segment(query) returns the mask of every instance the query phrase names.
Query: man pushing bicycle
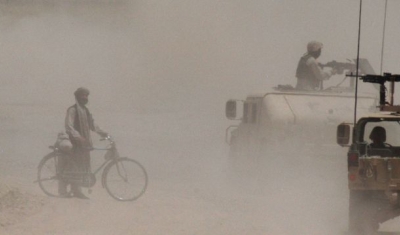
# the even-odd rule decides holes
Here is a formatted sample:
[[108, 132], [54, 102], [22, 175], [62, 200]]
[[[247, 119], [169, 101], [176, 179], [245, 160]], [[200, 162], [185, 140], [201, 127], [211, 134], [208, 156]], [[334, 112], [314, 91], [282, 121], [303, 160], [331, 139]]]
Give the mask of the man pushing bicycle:
[[[72, 170], [77, 174], [91, 173], [90, 158], [90, 151], [93, 147], [90, 131], [93, 131], [97, 133], [102, 137], [108, 136], [108, 134], [102, 130], [94, 123], [94, 119], [86, 106], [88, 102], [89, 90], [83, 87], [80, 87], [74, 92], [76, 103], [68, 108], [67, 111], [65, 121], [65, 128], [68, 135], [73, 146], [70, 156], [75, 162], [77, 168]], [[82, 193], [81, 184], [77, 181], [59, 180], [58, 190], [61, 197], [70, 197], [72, 196], [83, 199], [88, 199], [88, 197]], [[61, 168], [67, 167], [66, 161], [59, 163]], [[71, 187], [71, 191], [72, 195], [68, 192], [67, 187], [70, 183]]]

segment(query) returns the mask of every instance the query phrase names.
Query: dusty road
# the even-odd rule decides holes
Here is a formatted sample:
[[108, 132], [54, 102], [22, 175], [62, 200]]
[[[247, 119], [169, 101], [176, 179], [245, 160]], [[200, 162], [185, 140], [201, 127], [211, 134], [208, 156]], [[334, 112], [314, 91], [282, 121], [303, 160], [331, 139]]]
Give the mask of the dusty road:
[[[37, 164], [42, 156], [49, 151], [45, 148], [54, 141], [54, 137], [59, 129], [55, 128], [54, 133], [35, 131], [40, 129], [47, 130], [46, 126], [56, 126], [60, 121], [53, 118], [43, 121], [51, 107], [27, 107], [4, 105], [11, 115], [3, 121], [10, 123], [0, 132], [8, 134], [2, 136], [2, 152], [1, 177], [2, 181], [27, 193], [34, 195], [32, 204], [39, 200], [44, 203], [35, 213], [0, 229], [1, 234], [204, 234], [291, 234], [295, 231], [299, 234], [319, 234], [327, 232], [344, 230], [346, 226], [346, 203], [345, 186], [338, 184], [344, 178], [339, 174], [343, 164], [337, 159], [330, 159], [325, 156], [314, 162], [325, 170], [314, 172], [307, 170], [293, 174], [293, 168], [275, 172], [274, 180], [247, 178], [233, 178], [227, 166], [227, 147], [223, 142], [223, 135], [224, 126], [217, 126], [222, 122], [212, 122], [207, 118], [199, 118], [186, 112], [179, 113], [139, 114], [119, 113], [113, 116], [113, 123], [124, 123], [109, 131], [115, 136], [122, 155], [129, 155], [143, 163], [149, 173], [149, 186], [143, 197], [134, 202], [124, 203], [114, 201], [98, 183], [95, 187], [89, 200], [45, 198], [36, 184], [32, 183], [35, 177]], [[104, 114], [103, 120], [108, 119], [109, 114], [94, 111], [99, 117]], [[99, 163], [95, 159], [99, 154], [93, 153], [93, 164]]]
[[[95, 186], [90, 200], [46, 198], [34, 182], [36, 166], [40, 159], [47, 151], [46, 146], [52, 143], [58, 128], [52, 133], [35, 131], [58, 125], [61, 121], [42, 115], [55, 107], [33, 107], [9, 105], [3, 105], [10, 115], [3, 120], [9, 124], [1, 130], [2, 136], [2, 149], [1, 180], [28, 195], [34, 208], [26, 213], [9, 213], [16, 218], [7, 225], [0, 227], [0, 234], [161, 234], [341, 234], [346, 231], [347, 211], [347, 195], [344, 160], [323, 154], [316, 156], [307, 156], [296, 166], [285, 165], [279, 169], [279, 161], [269, 160], [270, 165], [259, 171], [268, 170], [267, 178], [234, 177], [228, 166], [227, 149], [223, 142], [224, 126], [207, 118], [197, 117], [189, 112], [148, 114], [120, 113], [112, 116], [94, 109], [93, 113], [105, 120], [116, 118], [112, 123], [123, 123], [109, 131], [115, 136], [122, 155], [129, 155], [143, 163], [149, 173], [149, 186], [145, 194], [137, 201], [125, 203], [114, 201], [99, 184]], [[93, 165], [99, 162], [95, 159], [100, 155], [93, 153]], [[390, 224], [386, 228], [387, 232], [397, 228]], [[29, 208], [29, 201], [25, 209]]]

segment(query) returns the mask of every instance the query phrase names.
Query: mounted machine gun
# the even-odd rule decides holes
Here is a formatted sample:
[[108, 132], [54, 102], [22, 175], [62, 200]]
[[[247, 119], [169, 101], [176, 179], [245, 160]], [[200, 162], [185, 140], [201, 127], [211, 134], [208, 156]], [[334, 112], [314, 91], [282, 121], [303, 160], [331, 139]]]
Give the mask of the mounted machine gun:
[[344, 62], [338, 62], [335, 60], [333, 60], [324, 64], [320, 63], [319, 62], [319, 66], [322, 68], [328, 67], [333, 69], [337, 71], [337, 74], [343, 74], [345, 70], [346, 70], [350, 72], [354, 72], [356, 69], [356, 64], [352, 63]]
[[[385, 73], [382, 75], [365, 75], [360, 78], [364, 82], [379, 84], [380, 86], [380, 96], [379, 105], [380, 111], [390, 111], [400, 113], [400, 106], [398, 105], [393, 105], [394, 99], [395, 82], [399, 82], [400, 80], [400, 75], [393, 74], [389, 73]], [[384, 84], [387, 82], [390, 82], [390, 102], [386, 102], [386, 92], [387, 90]]]

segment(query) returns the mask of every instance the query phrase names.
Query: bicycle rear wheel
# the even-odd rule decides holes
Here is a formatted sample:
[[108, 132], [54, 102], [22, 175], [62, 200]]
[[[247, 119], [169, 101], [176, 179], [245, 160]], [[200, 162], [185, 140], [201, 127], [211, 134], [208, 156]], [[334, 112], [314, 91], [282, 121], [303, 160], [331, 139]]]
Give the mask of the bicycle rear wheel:
[[103, 182], [106, 189], [110, 196], [117, 200], [122, 201], [132, 201], [138, 199], [146, 190], [148, 182], [148, 178], [147, 173], [144, 167], [138, 162], [132, 159], [124, 158], [120, 158], [120, 159], [113, 161], [106, 166], [103, 173]]
[[59, 197], [58, 188], [59, 180], [60, 178], [58, 170], [58, 166], [61, 156], [59, 156], [54, 153], [51, 153], [47, 155], [40, 161], [38, 168], [37, 182], [38, 182], [40, 187], [45, 194], [49, 196], [55, 197]]

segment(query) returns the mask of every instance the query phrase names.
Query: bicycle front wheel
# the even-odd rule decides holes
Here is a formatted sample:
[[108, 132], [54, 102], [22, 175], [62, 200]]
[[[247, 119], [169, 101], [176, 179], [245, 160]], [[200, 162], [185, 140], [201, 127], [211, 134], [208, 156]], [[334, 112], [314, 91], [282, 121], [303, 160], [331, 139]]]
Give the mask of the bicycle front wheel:
[[138, 162], [132, 159], [125, 158], [121, 158], [108, 164], [104, 170], [103, 177], [103, 182], [106, 189], [109, 194], [115, 199], [121, 201], [132, 201], [138, 199], [146, 190], [148, 182], [148, 178], [147, 173], [144, 167]]

